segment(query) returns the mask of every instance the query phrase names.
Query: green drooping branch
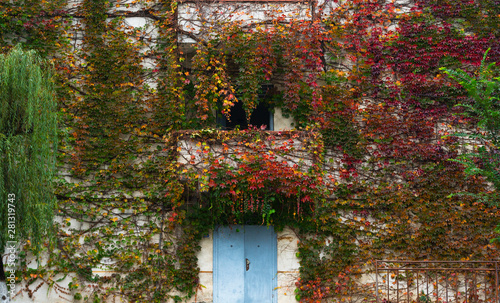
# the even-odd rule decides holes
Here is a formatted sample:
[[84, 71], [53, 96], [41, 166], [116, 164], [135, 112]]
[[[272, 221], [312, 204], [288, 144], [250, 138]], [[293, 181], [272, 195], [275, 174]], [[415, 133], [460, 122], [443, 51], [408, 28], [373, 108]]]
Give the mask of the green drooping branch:
[[[55, 172], [55, 152], [57, 148], [57, 108], [51, 76], [51, 68], [33, 51], [23, 51], [19, 45], [5, 55], [0, 55], [0, 237], [0, 251], [3, 251], [6, 241], [19, 240], [28, 240], [36, 253], [43, 245], [45, 236], [51, 234], [53, 218], [56, 206], [56, 200], [53, 194], [52, 180]], [[15, 215], [15, 237], [11, 238], [7, 230], [12, 221], [8, 221], [8, 208], [14, 209]], [[12, 197], [16, 195], [12, 206], [8, 206], [8, 197]]]

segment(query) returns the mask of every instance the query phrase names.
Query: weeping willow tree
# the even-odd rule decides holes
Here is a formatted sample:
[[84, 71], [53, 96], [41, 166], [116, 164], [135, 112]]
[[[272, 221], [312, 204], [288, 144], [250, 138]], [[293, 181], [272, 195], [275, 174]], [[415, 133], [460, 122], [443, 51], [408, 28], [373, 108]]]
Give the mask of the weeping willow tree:
[[[52, 235], [53, 218], [56, 207], [56, 200], [54, 196], [52, 182], [55, 171], [55, 153], [57, 149], [57, 143], [56, 104], [50, 66], [33, 51], [23, 51], [21, 47], [16, 46], [8, 53], [0, 56], [0, 252], [4, 253], [6, 241], [17, 241], [21, 243], [28, 243], [34, 252], [38, 252], [42, 246], [47, 236]], [[0, 278], [5, 282], [3, 263], [0, 257]], [[7, 218], [15, 216], [14, 220]]]

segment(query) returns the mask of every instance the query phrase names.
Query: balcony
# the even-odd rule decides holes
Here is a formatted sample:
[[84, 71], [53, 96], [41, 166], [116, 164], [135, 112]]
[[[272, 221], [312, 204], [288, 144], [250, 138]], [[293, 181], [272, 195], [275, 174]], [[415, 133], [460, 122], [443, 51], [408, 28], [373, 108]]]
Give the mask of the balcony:
[[280, 209], [284, 213], [296, 215], [301, 213], [304, 208], [308, 212], [313, 210], [316, 200], [325, 193], [321, 168], [323, 147], [320, 134], [309, 131], [267, 131], [258, 129], [226, 131], [209, 129], [197, 131], [182, 131], [175, 133], [170, 146], [176, 146], [180, 179], [199, 195], [203, 194], [212, 203], [217, 203], [217, 207], [231, 208], [231, 212], [239, 209], [244, 213], [258, 213], [270, 217], [269, 210]]
[[317, 165], [321, 160], [322, 145], [319, 134], [314, 132], [289, 130], [285, 131], [272, 131], [252, 129], [246, 130], [223, 131], [214, 129], [195, 131], [179, 131], [174, 134], [178, 155], [178, 163], [186, 170], [192, 170], [202, 173], [211, 164], [217, 163], [221, 165], [225, 164], [231, 167], [235, 167], [243, 161], [250, 161], [257, 159], [284, 164], [289, 167], [305, 172]]

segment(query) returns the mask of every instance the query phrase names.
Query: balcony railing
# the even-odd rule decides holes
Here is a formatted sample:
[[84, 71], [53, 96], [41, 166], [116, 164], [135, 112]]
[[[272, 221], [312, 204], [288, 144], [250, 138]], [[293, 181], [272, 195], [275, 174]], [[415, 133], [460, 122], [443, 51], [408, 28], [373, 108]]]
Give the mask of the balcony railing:
[[438, 302], [446, 303], [460, 303], [499, 302], [499, 277], [500, 261], [387, 261], [375, 261], [376, 271], [376, 303], [383, 303], [415, 302], [424, 303]]

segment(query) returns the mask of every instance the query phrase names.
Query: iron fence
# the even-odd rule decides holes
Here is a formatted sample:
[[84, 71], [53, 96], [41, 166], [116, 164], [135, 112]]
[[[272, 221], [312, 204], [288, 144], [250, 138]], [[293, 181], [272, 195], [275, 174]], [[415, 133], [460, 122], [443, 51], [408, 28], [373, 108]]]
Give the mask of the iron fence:
[[499, 303], [499, 261], [412, 261], [390, 260], [377, 260], [375, 264], [376, 303], [434, 303]]

